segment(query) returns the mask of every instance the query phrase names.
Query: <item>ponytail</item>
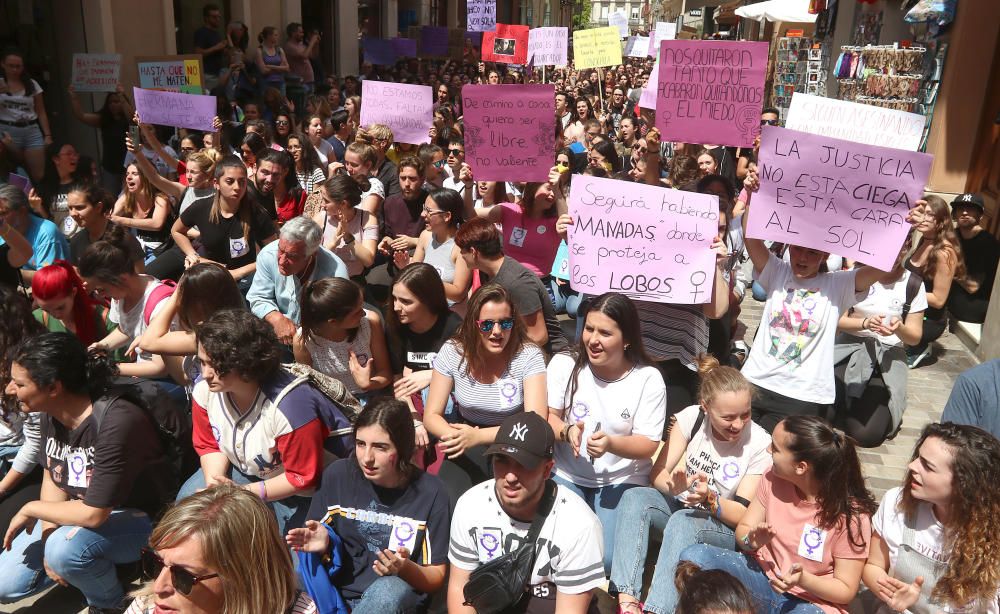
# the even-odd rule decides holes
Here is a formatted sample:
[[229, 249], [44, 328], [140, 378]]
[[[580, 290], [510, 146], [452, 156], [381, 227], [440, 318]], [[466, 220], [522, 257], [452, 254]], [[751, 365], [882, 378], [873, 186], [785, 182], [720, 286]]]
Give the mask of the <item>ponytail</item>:
[[85, 278], [94, 278], [104, 282], [117, 285], [121, 283], [120, 276], [134, 274], [134, 265], [127, 241], [128, 236], [125, 230], [117, 225], [109, 225], [101, 240], [87, 247], [80, 259], [79, 265], [80, 275]]
[[721, 365], [717, 358], [708, 354], [700, 354], [696, 359], [700, 382], [698, 400], [706, 409], [720, 393], [739, 393], [746, 392], [752, 395], [753, 391], [749, 382], [740, 371], [732, 367]]

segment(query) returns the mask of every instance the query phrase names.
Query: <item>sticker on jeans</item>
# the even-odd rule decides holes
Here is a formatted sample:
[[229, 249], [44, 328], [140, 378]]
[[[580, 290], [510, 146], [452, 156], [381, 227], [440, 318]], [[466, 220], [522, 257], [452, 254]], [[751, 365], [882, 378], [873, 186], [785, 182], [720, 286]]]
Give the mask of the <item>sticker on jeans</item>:
[[403, 548], [413, 553], [418, 530], [416, 521], [409, 518], [397, 518], [393, 523], [389, 543], [389, 550], [395, 552]]
[[495, 559], [503, 554], [501, 547], [502, 541], [502, 530], [498, 528], [483, 528], [477, 530], [477, 550], [479, 557], [480, 563], [486, 563]]
[[243, 237], [236, 239], [229, 239], [230, 249], [230, 258], [238, 258], [249, 254], [249, 242]]
[[88, 488], [86, 471], [87, 470], [86, 454], [82, 452], [72, 452], [67, 455], [67, 462], [68, 480], [67, 484], [69, 487]]
[[513, 226], [509, 240], [510, 245], [518, 247], [523, 247], [524, 243], [527, 233], [526, 229], [522, 228], [518, 226]]
[[825, 544], [827, 537], [827, 531], [821, 529], [809, 523], [805, 523], [800, 539], [798, 550], [799, 555], [810, 560], [822, 563]]
[[500, 393], [500, 404], [502, 409], [512, 409], [520, 406], [520, 388], [517, 380], [512, 378], [500, 379], [497, 383], [497, 387]]

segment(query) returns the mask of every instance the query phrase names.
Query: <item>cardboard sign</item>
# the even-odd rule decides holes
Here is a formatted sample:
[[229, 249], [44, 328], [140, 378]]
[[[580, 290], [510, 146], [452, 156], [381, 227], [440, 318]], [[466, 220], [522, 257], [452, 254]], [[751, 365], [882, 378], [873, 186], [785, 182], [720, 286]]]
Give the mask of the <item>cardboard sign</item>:
[[906, 218], [909, 209], [922, 197], [933, 156], [926, 154], [873, 146], [766, 125], [762, 133], [758, 169], [761, 188], [752, 198], [747, 230], [748, 237], [777, 241], [817, 249], [859, 261], [886, 271], [891, 269], [905, 237], [912, 229]]
[[467, 31], [482, 32], [493, 31], [497, 24], [496, 19], [496, 0], [467, 0]]
[[926, 120], [922, 115], [864, 104], [794, 92], [786, 119], [785, 128], [872, 145], [917, 151], [920, 147]]
[[390, 40], [397, 57], [417, 57], [417, 40], [406, 38], [395, 38]]
[[612, 26], [608, 27], [573, 31], [573, 37], [574, 65], [577, 70], [584, 70], [592, 68], [618, 65], [622, 64], [622, 49], [618, 29]]
[[640, 108], [656, 110], [657, 89], [659, 70], [659, 58], [655, 62], [647, 82], [647, 86], [642, 90], [639, 103]]
[[381, 39], [368, 37], [361, 40], [364, 62], [376, 65], [390, 66], [395, 64], [398, 54], [395, 46], [392, 41]]
[[647, 52], [647, 56], [652, 56], [658, 58], [662, 41], [667, 40], [672, 40], [676, 38], [677, 30], [676, 22], [657, 22], [652, 35], [649, 39], [649, 48]]
[[555, 86], [537, 85], [465, 85], [462, 90], [465, 128], [466, 161], [471, 166], [475, 180], [500, 181], [546, 181], [555, 156], [554, 145], [555, 124], [554, 107]]
[[448, 47], [448, 28], [436, 26], [424, 26], [420, 29], [419, 48], [419, 55], [422, 57], [447, 57], [449, 52]]
[[118, 54], [95, 54], [77, 53], [73, 55], [72, 76], [72, 83], [75, 90], [79, 92], [112, 92], [116, 91], [119, 81], [122, 56]]
[[529, 33], [528, 54], [529, 61], [535, 66], [564, 66], [568, 64], [568, 29], [564, 27], [542, 27], [531, 29]]
[[569, 212], [574, 221], [568, 235], [570, 284], [574, 290], [594, 295], [610, 291], [619, 292], [637, 300], [683, 304], [701, 304], [709, 301], [713, 290], [716, 253], [710, 248], [718, 232], [719, 197], [578, 174], [573, 179], [569, 201]]
[[628, 18], [624, 11], [619, 10], [608, 16], [608, 25], [618, 28], [620, 38], [627, 38], [629, 35], [629, 29]]
[[430, 142], [429, 133], [433, 120], [433, 97], [432, 88], [427, 86], [363, 80], [362, 88], [361, 124], [367, 126], [376, 123], [384, 124], [392, 128], [394, 140], [401, 143], [420, 144]]
[[650, 43], [649, 37], [637, 36], [632, 36], [627, 40], [625, 54], [628, 57], [638, 57], [643, 58], [648, 56], [648, 50]]
[[656, 124], [665, 140], [693, 143], [751, 147], [760, 129], [760, 117], [765, 94], [764, 85], [768, 56], [768, 44], [764, 42], [666, 40], [661, 45], [656, 106]]
[[522, 65], [527, 63], [528, 53], [529, 26], [501, 24], [497, 24], [495, 32], [484, 32], [481, 47], [483, 62], [490, 62]]
[[213, 120], [217, 113], [217, 104], [215, 96], [198, 95], [133, 88], [135, 108], [143, 123], [193, 129], [214, 133]]
[[203, 73], [202, 59], [200, 55], [181, 55], [177, 56], [153, 56], [136, 58], [139, 80], [139, 85], [141, 89], [180, 92], [190, 94], [202, 94], [204, 90], [202, 77]]

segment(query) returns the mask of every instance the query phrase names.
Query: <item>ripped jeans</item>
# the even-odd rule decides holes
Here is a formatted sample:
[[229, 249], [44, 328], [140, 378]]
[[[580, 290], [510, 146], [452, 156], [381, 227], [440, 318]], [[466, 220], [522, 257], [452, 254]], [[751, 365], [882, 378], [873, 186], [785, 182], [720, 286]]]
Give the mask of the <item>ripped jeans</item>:
[[53, 581], [47, 576], [43, 564], [83, 593], [89, 605], [100, 608], [121, 608], [126, 595], [117, 576], [115, 565], [137, 562], [140, 557], [140, 549], [146, 545], [152, 530], [152, 522], [146, 513], [133, 509], [119, 509], [114, 511], [101, 526], [91, 529], [74, 526], [62, 526], [53, 531], [43, 543], [41, 539], [41, 522], [36, 523], [32, 533], [23, 531], [14, 539], [10, 550], [0, 553], [0, 603], [11, 603], [38, 592], [52, 585]]

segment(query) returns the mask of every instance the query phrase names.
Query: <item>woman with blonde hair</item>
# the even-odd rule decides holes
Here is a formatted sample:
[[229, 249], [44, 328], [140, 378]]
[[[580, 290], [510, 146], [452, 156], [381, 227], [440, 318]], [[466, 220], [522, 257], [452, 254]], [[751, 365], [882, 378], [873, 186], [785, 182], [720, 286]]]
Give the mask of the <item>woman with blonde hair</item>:
[[196, 493], [182, 500], [166, 512], [150, 536], [148, 548], [143, 548], [141, 555], [143, 573], [150, 581], [138, 591], [126, 614], [145, 614], [167, 611], [183, 614], [313, 614], [317, 609], [307, 594], [298, 590], [290, 553], [281, 536], [274, 516], [257, 496], [232, 484], [222, 483]]

